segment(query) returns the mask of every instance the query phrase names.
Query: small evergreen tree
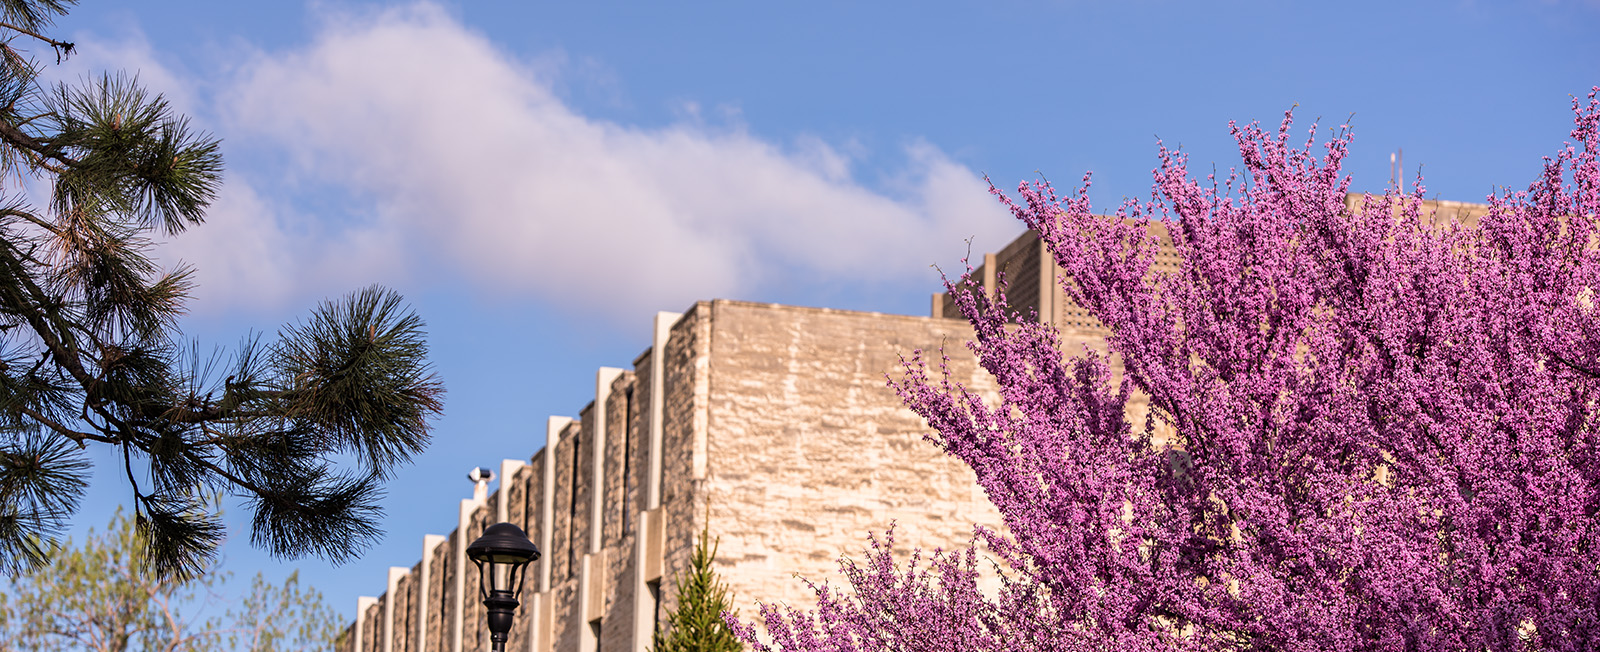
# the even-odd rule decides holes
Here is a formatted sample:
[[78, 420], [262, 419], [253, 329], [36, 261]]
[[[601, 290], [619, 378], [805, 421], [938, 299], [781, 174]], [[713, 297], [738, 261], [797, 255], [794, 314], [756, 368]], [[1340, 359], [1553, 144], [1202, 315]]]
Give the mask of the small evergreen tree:
[[734, 612], [727, 588], [713, 568], [718, 542], [710, 540], [708, 527], [700, 535], [691, 560], [691, 567], [674, 578], [674, 588], [679, 600], [676, 609], [667, 615], [667, 628], [657, 630], [654, 635], [653, 652], [735, 652], [744, 649], [723, 619], [723, 612]]

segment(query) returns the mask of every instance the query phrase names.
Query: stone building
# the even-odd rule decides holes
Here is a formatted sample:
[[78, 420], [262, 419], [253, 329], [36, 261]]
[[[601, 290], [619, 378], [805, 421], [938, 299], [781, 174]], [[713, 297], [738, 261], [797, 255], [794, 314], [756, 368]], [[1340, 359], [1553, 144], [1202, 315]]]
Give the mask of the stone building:
[[[420, 561], [411, 568], [391, 568], [382, 597], [365, 598], [339, 652], [463, 652], [489, 649], [475, 571], [463, 549], [490, 524], [507, 520], [522, 527], [545, 555], [529, 572], [508, 650], [534, 652], [645, 651], [662, 616], [675, 607], [671, 578], [687, 567], [696, 536], [706, 529], [721, 540], [717, 566], [744, 617], [754, 617], [756, 600], [810, 607], [814, 598], [797, 576], [823, 580], [834, 575], [840, 555], [860, 553], [869, 534], [897, 524], [897, 543], [927, 549], [965, 544], [975, 523], [999, 526], [999, 518], [966, 467], [921, 439], [927, 426], [903, 405], [885, 381], [913, 349], [948, 352], [955, 379], [979, 391], [993, 387], [964, 345], [973, 334], [947, 294], [933, 294], [930, 318], [717, 300], [697, 303], [684, 313], [655, 315], [653, 340], [628, 369], [602, 368], [596, 374], [595, 399], [573, 418], [550, 417], [546, 445], [527, 460], [503, 462], [497, 491], [463, 501], [451, 535], [425, 537]], [[972, 278], [991, 294], [1005, 275], [1008, 301], [1023, 314], [1056, 324], [1069, 351], [1102, 346], [1105, 333], [1085, 311], [1072, 304], [1054, 281], [1058, 269], [1036, 235], [1029, 231], [995, 254], [986, 254]], [[1455, 202], [1429, 202], [1437, 218], [1474, 223], [1487, 207]], [[1144, 402], [1135, 396], [1129, 418], [1141, 424]], [[1176, 257], [1168, 251], [1157, 265], [1176, 266]]]
[[450, 536], [426, 536], [416, 566], [390, 569], [382, 597], [363, 599], [340, 652], [463, 652], [489, 648], [475, 570], [463, 549], [489, 524], [506, 520], [522, 527], [545, 555], [530, 568], [508, 650], [541, 652], [644, 651], [658, 622], [675, 606], [671, 578], [686, 567], [696, 537], [706, 528], [721, 541], [716, 565], [743, 615], [754, 617], [756, 600], [809, 606], [814, 598], [798, 576], [824, 580], [835, 573], [840, 555], [861, 553], [869, 532], [881, 532], [894, 522], [898, 544], [926, 548], [965, 544], [975, 523], [999, 525], [999, 517], [976, 485], [970, 470], [921, 439], [927, 427], [885, 383], [913, 349], [950, 351], [957, 380], [982, 389], [992, 384], [963, 345], [972, 335], [966, 321], [717, 300], [698, 303], [682, 314], [657, 314], [653, 340], [628, 369], [601, 368], [596, 375], [595, 399], [573, 418], [550, 417], [546, 445], [527, 460], [502, 463], [497, 490], [462, 502]]

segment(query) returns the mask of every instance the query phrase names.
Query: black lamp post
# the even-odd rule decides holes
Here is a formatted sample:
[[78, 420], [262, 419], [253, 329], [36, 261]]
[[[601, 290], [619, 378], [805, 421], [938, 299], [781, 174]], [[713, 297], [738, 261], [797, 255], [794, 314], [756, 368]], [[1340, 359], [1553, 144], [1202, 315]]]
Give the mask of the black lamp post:
[[491, 633], [492, 649], [496, 652], [503, 652], [519, 601], [516, 597], [521, 587], [527, 564], [540, 558], [541, 553], [520, 528], [513, 524], [503, 522], [488, 526], [480, 537], [466, 548], [466, 554], [477, 565], [480, 576], [480, 594], [487, 611], [488, 626]]

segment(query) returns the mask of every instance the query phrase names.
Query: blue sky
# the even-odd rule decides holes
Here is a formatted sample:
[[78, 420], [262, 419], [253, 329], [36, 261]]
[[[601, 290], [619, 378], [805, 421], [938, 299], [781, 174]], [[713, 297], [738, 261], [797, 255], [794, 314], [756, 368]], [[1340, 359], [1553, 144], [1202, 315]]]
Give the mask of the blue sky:
[[[87, 2], [54, 32], [78, 43], [81, 53], [51, 73], [66, 80], [107, 68], [132, 71], [223, 141], [228, 178], [207, 224], [165, 245], [162, 256], [198, 265], [201, 286], [184, 330], [207, 346], [231, 346], [249, 330], [271, 334], [321, 300], [377, 282], [402, 291], [429, 325], [434, 364], [450, 392], [430, 450], [389, 484], [385, 539], [358, 561], [335, 567], [314, 559], [280, 561], [248, 547], [244, 509], [234, 507], [227, 565], [244, 579], [260, 569], [276, 579], [297, 567], [349, 618], [357, 596], [382, 592], [386, 567], [416, 562], [424, 533], [448, 533], [470, 467], [530, 456], [542, 443], [546, 415], [572, 415], [591, 399], [596, 366], [626, 366], [647, 346], [652, 313], [682, 310], [696, 299], [729, 298], [924, 315], [938, 279], [930, 264], [953, 269], [964, 252], [994, 250], [1022, 230], [985, 194], [984, 173], [1006, 188], [1040, 173], [1065, 186], [1093, 170], [1096, 205], [1109, 209], [1123, 196], [1147, 197], [1157, 137], [1188, 150], [1197, 169], [1235, 163], [1228, 120], [1275, 122], [1296, 104], [1297, 128], [1354, 121], [1356, 140], [1347, 166], [1356, 190], [1383, 190], [1391, 152], [1403, 147], [1408, 179], [1421, 169], [1432, 197], [1477, 202], [1498, 186], [1524, 187], [1570, 130], [1569, 101], [1600, 81], [1600, 2], [1383, 2], [844, 2], [560, 3], [498, 2]], [[118, 474], [98, 472], [77, 529], [99, 524], [128, 493]]]

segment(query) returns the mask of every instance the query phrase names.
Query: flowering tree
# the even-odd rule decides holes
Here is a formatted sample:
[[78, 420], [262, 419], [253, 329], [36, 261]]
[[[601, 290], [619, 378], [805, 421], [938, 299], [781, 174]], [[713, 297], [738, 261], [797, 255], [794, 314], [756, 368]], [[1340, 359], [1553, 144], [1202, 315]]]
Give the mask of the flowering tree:
[[[1354, 210], [1344, 203], [1350, 179], [1339, 170], [1352, 136], [1342, 127], [1326, 142], [1292, 140], [1290, 115], [1275, 133], [1254, 124], [1232, 127], [1245, 167], [1223, 179], [1192, 180], [1183, 154], [1162, 148], [1150, 202], [1125, 204], [1111, 217], [1092, 213], [1084, 185], [1062, 198], [1046, 183], [1021, 184], [1017, 199], [994, 193], [1043, 238], [1065, 272], [1061, 285], [1109, 330], [1110, 360], [1088, 353], [1063, 359], [1057, 333], [1031, 319], [1008, 324], [1009, 307], [980, 293], [955, 293], [977, 336], [970, 346], [1001, 390], [987, 401], [917, 356], [892, 386], [937, 431], [928, 438], [972, 467], [1010, 532], [978, 531], [1004, 577], [999, 592], [978, 590], [979, 557], [973, 548], [896, 565], [888, 541], [875, 540], [864, 561], [843, 563], [849, 591], [820, 586], [817, 612], [762, 607], [770, 648], [745, 625], [740, 634], [759, 650], [1580, 650], [1600, 644], [1600, 327], [1594, 290], [1600, 273], [1600, 103], [1575, 101], [1572, 138], [1527, 190], [1494, 196], [1479, 226], [1437, 222], [1422, 211], [1423, 188], [1366, 197]], [[1134, 391], [1149, 395], [1151, 418], [1130, 424], [1125, 407]], [[1165, 232], [1181, 261], [1174, 271], [1152, 266]]]

